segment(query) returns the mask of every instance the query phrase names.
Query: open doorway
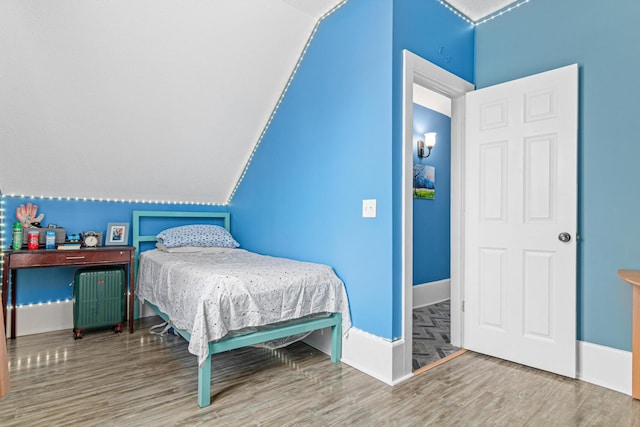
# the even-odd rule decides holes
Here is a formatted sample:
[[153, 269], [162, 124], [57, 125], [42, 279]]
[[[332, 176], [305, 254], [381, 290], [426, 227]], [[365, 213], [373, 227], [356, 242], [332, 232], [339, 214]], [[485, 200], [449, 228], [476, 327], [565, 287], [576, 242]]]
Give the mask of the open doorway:
[[460, 348], [451, 344], [450, 311], [450, 291], [451, 201], [451, 99], [445, 96], [414, 83], [413, 91], [413, 286], [412, 369], [414, 373], [456, 353]]
[[403, 275], [403, 334], [406, 339], [404, 345], [404, 366], [413, 366], [413, 356], [411, 339], [413, 332], [413, 227], [413, 162], [414, 142], [413, 119], [414, 85], [421, 86], [449, 99], [451, 108], [451, 181], [450, 222], [451, 226], [450, 283], [451, 336], [450, 341], [454, 346], [461, 347], [463, 342], [462, 317], [462, 258], [464, 243], [462, 208], [463, 194], [463, 130], [464, 93], [473, 90], [473, 85], [406, 50], [403, 52], [404, 62], [403, 95], [403, 249], [402, 257]]

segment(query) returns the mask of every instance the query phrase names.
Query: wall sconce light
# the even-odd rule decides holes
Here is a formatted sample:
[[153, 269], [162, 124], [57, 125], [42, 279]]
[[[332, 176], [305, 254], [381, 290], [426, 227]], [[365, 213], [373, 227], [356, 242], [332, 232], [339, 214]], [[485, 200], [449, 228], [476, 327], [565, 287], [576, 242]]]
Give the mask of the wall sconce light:
[[[429, 132], [424, 134], [424, 140], [417, 140], [417, 154], [419, 158], [426, 158], [430, 156], [432, 148], [436, 145], [436, 132]], [[425, 146], [428, 150], [427, 155], [424, 154]]]

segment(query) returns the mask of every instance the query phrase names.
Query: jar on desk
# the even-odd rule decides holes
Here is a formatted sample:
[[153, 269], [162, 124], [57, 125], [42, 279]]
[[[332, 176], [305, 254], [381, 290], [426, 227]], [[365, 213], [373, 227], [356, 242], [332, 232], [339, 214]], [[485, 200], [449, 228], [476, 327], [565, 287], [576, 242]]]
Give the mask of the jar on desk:
[[29, 250], [33, 250], [38, 249], [39, 243], [39, 234], [40, 234], [39, 230], [29, 230], [28, 233], [28, 238], [27, 247]]

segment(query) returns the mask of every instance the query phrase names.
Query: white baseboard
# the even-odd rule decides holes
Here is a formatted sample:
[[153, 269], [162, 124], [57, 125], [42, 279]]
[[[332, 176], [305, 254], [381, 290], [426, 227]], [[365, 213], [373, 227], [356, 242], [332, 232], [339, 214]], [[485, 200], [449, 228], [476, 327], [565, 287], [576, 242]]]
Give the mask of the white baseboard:
[[144, 304], [139, 304], [138, 307], [138, 318], [148, 317], [156, 315], [155, 311], [148, 305]]
[[[412, 373], [403, 374], [403, 366], [394, 368], [398, 363], [402, 363], [402, 351], [404, 343], [400, 340], [392, 342], [352, 327], [343, 338], [342, 345], [342, 361], [350, 366], [391, 386], [398, 384], [412, 377]], [[304, 342], [325, 353], [330, 355], [331, 345], [331, 338], [330, 329], [327, 328], [313, 333], [303, 340]]]
[[[39, 304], [28, 306], [20, 306], [16, 308], [17, 323], [16, 321], [16, 336], [23, 336], [69, 329], [70, 335], [73, 328], [73, 301], [66, 301], [54, 303]], [[139, 317], [145, 317], [155, 315], [155, 312], [150, 307], [141, 305], [139, 313]], [[10, 331], [11, 324], [10, 311], [7, 311], [7, 331]]]
[[[577, 341], [577, 379], [629, 395], [631, 395], [632, 361], [632, 356], [630, 352], [581, 341]], [[396, 385], [411, 377], [411, 373], [404, 375], [393, 372], [394, 361], [400, 360], [402, 356], [391, 359], [395, 349], [400, 349], [403, 344], [399, 341], [391, 342], [352, 327], [347, 337], [343, 339], [343, 362], [389, 385]], [[328, 354], [330, 353], [330, 333], [328, 329], [322, 333], [317, 332], [304, 339], [308, 344]]]
[[[16, 336], [23, 336], [60, 330], [69, 329], [69, 335], [72, 336], [73, 322], [73, 301], [65, 301], [47, 304], [41, 304], [29, 306], [21, 306], [16, 308]], [[11, 323], [10, 308], [7, 312], [7, 331], [10, 331]]]
[[621, 350], [582, 341], [577, 341], [577, 378], [581, 380], [629, 395], [631, 395], [632, 389], [632, 352]]
[[413, 308], [423, 307], [451, 299], [451, 279], [444, 279], [444, 280], [436, 281], [413, 286]]

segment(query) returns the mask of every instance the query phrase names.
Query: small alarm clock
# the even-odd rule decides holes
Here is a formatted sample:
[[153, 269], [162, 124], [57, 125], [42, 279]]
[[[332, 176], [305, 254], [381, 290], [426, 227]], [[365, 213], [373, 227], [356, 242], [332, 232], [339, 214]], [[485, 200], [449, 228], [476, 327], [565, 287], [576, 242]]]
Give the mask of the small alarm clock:
[[86, 247], [97, 247], [100, 243], [99, 234], [95, 232], [91, 231], [88, 231], [83, 233], [83, 245]]

